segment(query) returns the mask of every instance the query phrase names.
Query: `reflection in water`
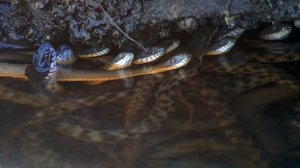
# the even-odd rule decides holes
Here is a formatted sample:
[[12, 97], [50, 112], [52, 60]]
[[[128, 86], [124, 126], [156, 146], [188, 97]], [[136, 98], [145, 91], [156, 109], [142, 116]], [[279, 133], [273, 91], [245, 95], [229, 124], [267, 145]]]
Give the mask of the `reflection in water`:
[[[150, 167], [209, 167], [213, 168], [228, 167], [262, 167], [291, 167], [299, 164], [300, 124], [300, 111], [298, 63], [297, 42], [267, 42], [247, 37], [247, 44], [242, 43], [227, 54], [201, 58], [202, 64], [194, 60], [187, 66], [178, 70], [165, 73], [107, 82], [96, 85], [90, 85], [86, 83], [63, 83], [64, 92], [51, 95], [47, 95], [33, 89], [29, 82], [10, 79], [0, 79], [0, 105], [2, 109], [0, 115], [0, 167], [25, 168], [53, 168], [60, 167], [67, 168], [106, 167]], [[196, 50], [204, 53], [205, 47], [201, 46]], [[132, 88], [125, 86], [134, 80]], [[93, 64], [88, 64], [89, 68], [93, 69]], [[278, 62], [294, 61], [289, 63], [278, 63]], [[254, 52], [251, 47], [256, 47]]]
[[[195, 76], [183, 78], [179, 70], [179, 73], [163, 74], [159, 76], [147, 76], [135, 79], [135, 87], [131, 89], [124, 89], [122, 81], [114, 81], [95, 86], [79, 84], [68, 84], [64, 86], [66, 91], [58, 95], [45, 96], [34, 91], [29, 83], [12, 80], [1, 80], [1, 164], [5, 167], [70, 167], [74, 168], [89, 167], [263, 167], [269, 163], [284, 163], [284, 158], [294, 158], [300, 155], [295, 149], [299, 143], [299, 127], [296, 119], [285, 114], [284, 122], [275, 117], [271, 118], [273, 112], [265, 108], [270, 104], [276, 102], [288, 108], [296, 102], [298, 93], [296, 90], [283, 86], [272, 84], [254, 75], [206, 73], [200, 72]], [[292, 115], [300, 113], [291, 109], [286, 112]], [[286, 132], [278, 127], [283, 127]], [[263, 86], [257, 87], [258, 83]]]

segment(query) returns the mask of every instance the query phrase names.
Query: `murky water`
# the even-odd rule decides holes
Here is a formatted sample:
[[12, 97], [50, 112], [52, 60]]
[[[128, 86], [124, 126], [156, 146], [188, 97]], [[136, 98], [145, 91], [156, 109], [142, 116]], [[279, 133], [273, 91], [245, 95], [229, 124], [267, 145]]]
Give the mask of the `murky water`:
[[[284, 63], [270, 63], [244, 62], [229, 55], [222, 56], [208, 58], [196, 74], [192, 73], [194, 65], [200, 65], [194, 60], [186, 67], [171, 72], [100, 83], [85, 83], [73, 82], [59, 83], [65, 91], [58, 93], [50, 94], [36, 88], [29, 82], [15, 79], [0, 78], [0, 168], [54, 168], [58, 167], [71, 168], [126, 167], [130, 168], [151, 167], [171, 168], [176, 167], [230, 168], [297, 167], [300, 163], [299, 145], [300, 141], [300, 126], [299, 61]], [[88, 69], [100, 69], [99, 61], [82, 60], [71, 68]], [[237, 66], [242, 68], [227, 72], [207, 72], [210, 66], [214, 68], [221, 65], [226, 71]], [[258, 51], [254, 51], [254, 56], [260, 56]], [[232, 55], [239, 53], [238, 49]]]
[[12, 79], [0, 79], [0, 126], [0, 167], [7, 168], [48, 168], [61, 167], [65, 168], [108, 167], [177, 167], [203, 167], [207, 168], [244, 167], [265, 167], [269, 164], [273, 167], [295, 167], [299, 165], [300, 123], [300, 115], [299, 92], [291, 88], [268, 82], [252, 87], [239, 87], [252, 82], [256, 77], [251, 75], [207, 73], [200, 72], [193, 78], [178, 78], [177, 73], [173, 73], [154, 76], [148, 76], [93, 85], [81, 83], [62, 83], [65, 91], [54, 95], [47, 95], [34, 89], [29, 82]]

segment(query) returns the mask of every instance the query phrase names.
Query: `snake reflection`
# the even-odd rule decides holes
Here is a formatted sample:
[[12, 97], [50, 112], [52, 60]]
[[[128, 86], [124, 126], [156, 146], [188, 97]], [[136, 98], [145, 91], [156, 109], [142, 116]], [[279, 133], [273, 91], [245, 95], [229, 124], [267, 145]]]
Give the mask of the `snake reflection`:
[[[29, 157], [35, 157], [34, 153], [47, 149], [49, 156], [54, 154], [52, 149], [45, 145], [42, 138], [43, 132], [36, 129], [42, 127], [48, 128], [47, 124], [56, 123], [51, 129], [59, 134], [87, 143], [106, 143], [110, 144], [161, 129], [170, 114], [175, 111], [175, 104], [174, 97], [181, 95], [188, 87], [192, 92], [193, 98], [198, 99], [205, 104], [210, 111], [215, 114], [224, 133], [233, 143], [237, 145], [254, 160], [258, 167], [264, 167], [265, 163], [262, 157], [263, 153], [257, 145], [250, 139], [244, 138], [243, 132], [242, 128], [238, 128], [234, 125], [240, 125], [239, 121], [231, 110], [229, 97], [226, 93], [227, 89], [232, 92], [241, 93], [257, 86], [273, 82], [299, 90], [299, 82], [291, 76], [287, 75], [284, 71], [270, 64], [263, 64], [258, 62], [262, 58], [266, 57], [270, 58], [268, 62], [272, 62], [272, 58], [278, 61], [290, 61], [289, 57], [294, 56], [292, 49], [287, 55], [284, 54], [264, 53], [257, 55], [253, 53], [247, 54], [243, 50], [233, 49], [231, 52], [214, 58], [204, 58], [202, 67], [197, 71], [197, 66], [189, 66], [179, 70], [175, 74], [169, 73], [163, 74], [159, 77], [147, 76], [136, 84], [136, 86], [145, 86], [149, 85], [149, 87], [136, 87], [133, 92], [134, 93], [126, 105], [125, 126], [118, 129], [110, 130], [100, 129], [92, 125], [91, 127], [78, 124], [79, 117], [68, 117], [74, 115], [79, 115], [76, 110], [97, 105], [109, 103], [129, 96], [128, 92], [123, 91], [113, 95], [110, 93], [99, 96], [88, 96], [80, 99], [61, 102], [56, 103], [54, 106], [45, 108], [39, 112], [29, 121], [17, 129], [13, 134], [17, 135], [21, 132], [29, 132], [29, 130], [35, 130], [34, 136], [28, 133], [23, 137], [12, 137], [21, 139], [23, 146], [24, 153]], [[159, 86], [155, 94], [156, 100], [153, 107], [147, 112], [146, 117], [141, 120], [135, 118], [138, 111], [140, 111], [151, 94], [151, 87]], [[237, 73], [238, 78], [237, 85], [234, 85], [232, 81], [228, 81], [223, 77], [213, 77], [204, 73], [204, 71], [211, 71], [215, 73]], [[215, 80], [227, 85], [221, 88], [216, 84]], [[181, 102], [188, 102], [186, 96], [181, 96]], [[297, 60], [297, 53], [293, 59]], [[34, 152], [29, 148], [36, 149]], [[187, 86], [181, 85], [184, 82]], [[242, 75], [243, 73], [252, 75]], [[36, 142], [30, 144], [29, 141]]]

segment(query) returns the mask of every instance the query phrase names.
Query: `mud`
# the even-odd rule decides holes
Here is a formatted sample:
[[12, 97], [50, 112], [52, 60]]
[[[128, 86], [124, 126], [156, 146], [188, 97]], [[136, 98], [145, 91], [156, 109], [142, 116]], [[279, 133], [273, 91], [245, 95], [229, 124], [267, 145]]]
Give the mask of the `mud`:
[[227, 1], [221, 0], [213, 0], [209, 1], [203, 0], [104, 0], [88, 0], [90, 1], [78, 0], [71, 1], [63, 0], [35, 0], [31, 1], [23, 0], [5, 0], [0, 3], [0, 36], [2, 44], [13, 44], [19, 47], [34, 47], [45, 41], [49, 41], [54, 44], [69, 43], [78, 48], [86, 46], [92, 47], [96, 47], [100, 45], [112, 45], [126, 50], [130, 50], [137, 46], [127, 38], [113, 25], [103, 9], [107, 12], [114, 22], [127, 34], [139, 42], [146, 46], [154, 43], [159, 39], [171, 36], [173, 32], [185, 31], [189, 33], [195, 30], [198, 26], [207, 22], [220, 25], [228, 24], [254, 27], [258, 22], [279, 21], [290, 21], [294, 20], [300, 16], [300, 0], [273, 0], [231, 0], [227, 9]]

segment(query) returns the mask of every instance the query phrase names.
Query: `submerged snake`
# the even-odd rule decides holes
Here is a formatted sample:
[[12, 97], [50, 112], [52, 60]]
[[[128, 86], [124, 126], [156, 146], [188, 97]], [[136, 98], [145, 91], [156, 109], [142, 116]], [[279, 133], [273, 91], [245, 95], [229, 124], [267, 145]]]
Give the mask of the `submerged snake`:
[[[57, 125], [51, 128], [57, 132], [66, 136], [88, 143], [106, 143], [111, 144], [146, 133], [156, 131], [162, 127], [167, 118], [175, 109], [174, 103], [175, 103], [174, 99], [178, 95], [175, 88], [180, 87], [180, 78], [175, 78], [172, 76], [162, 81], [155, 95], [156, 99], [156, 103], [150, 111], [146, 118], [139, 122], [124, 129], [110, 130], [100, 130], [92, 127], [90, 128], [82, 127], [75, 122], [78, 120], [73, 121], [67, 116], [73, 116], [69, 114], [77, 114], [76, 109], [101, 103], [107, 103], [109, 99], [102, 94], [102, 98], [92, 103], [90, 101], [96, 98], [83, 99], [80, 101], [60, 103], [50, 108], [50, 107], [37, 114], [35, 118], [25, 125], [21, 126], [19, 131], [24, 132], [36, 132], [38, 135], [27, 137], [31, 134], [23, 136], [23, 141], [26, 142], [29, 140], [37, 143], [31, 144], [24, 144], [24, 149], [27, 153], [28, 157], [32, 157], [36, 156], [31, 149], [37, 149], [36, 153], [43, 153], [42, 149], [50, 150], [43, 141], [39, 140], [43, 132], [37, 131], [39, 132], [33, 131], [38, 127], [47, 127], [47, 125], [51, 126], [54, 121]], [[241, 140], [240, 134], [231, 129], [237, 120], [233, 120], [233, 116], [230, 111], [227, 98], [222, 95], [222, 92], [217, 91], [214, 83], [211, 83], [201, 76], [200, 76], [195, 80], [193, 79], [192, 85], [188, 86], [188, 87], [197, 98], [207, 105], [211, 112], [215, 113], [220, 122], [221, 127], [234, 143], [242, 147], [244, 151], [247, 155], [256, 153], [255, 156], [261, 155], [260, 151], [253, 147], [253, 144], [247, 141]], [[185, 80], [181, 82], [191, 83], [191, 80]], [[89, 104], [85, 104], [86, 100], [88, 100]], [[120, 96], [116, 96], [116, 98], [121, 98]], [[55, 110], [55, 113], [50, 112]], [[259, 157], [254, 159], [259, 160]], [[50, 155], [47, 156], [51, 159]]]
[[[83, 128], [75, 122], [71, 122], [67, 119], [70, 114], [83, 107], [88, 106], [92, 106], [98, 103], [105, 103], [111, 100], [104, 96], [85, 98], [74, 101], [63, 102], [42, 111], [32, 120], [19, 129], [20, 132], [40, 126], [47, 127], [47, 124], [56, 121], [63, 116], [66, 116], [52, 129], [64, 135], [84, 142], [93, 143], [112, 143], [117, 142], [146, 133], [157, 131], [163, 126], [169, 115], [174, 109], [174, 97], [178, 96], [178, 92], [179, 84], [183, 82], [191, 85], [197, 99], [201, 100], [216, 117], [219, 121], [219, 125], [222, 129], [225, 135], [230, 139], [232, 143], [238, 146], [257, 163], [256, 167], [265, 167], [262, 156], [263, 152], [256, 146], [251, 139], [245, 139], [242, 128], [238, 127], [239, 121], [230, 108], [229, 99], [223, 92], [225, 87], [220, 88], [213, 82], [207, 81], [204, 73], [200, 73], [200, 75], [189, 80], [183, 80], [179, 74], [171, 75], [165, 78], [160, 79], [156, 81], [148, 81], [155, 79], [149, 76], [143, 81], [136, 86], [146, 86], [149, 82], [149, 88], [146, 87], [135, 90], [132, 98], [126, 108], [127, 120], [124, 128], [113, 130], [102, 130], [91, 128]], [[255, 76], [248, 77], [247, 79], [252, 81], [255, 80], [258, 82], [245, 82], [248, 86], [241, 84], [242, 88], [238, 86], [239, 90], [234, 90], [239, 93], [250, 89], [256, 86], [271, 82], [276, 82], [298, 89], [300, 84], [291, 77], [287, 76], [285, 72], [280, 69], [275, 68], [271, 65], [258, 63], [253, 61], [249, 63], [247, 59], [241, 58], [245, 55], [234, 52], [212, 58], [203, 58], [202, 71], [238, 73], [250, 74]], [[151, 91], [150, 87], [154, 87], [159, 82], [158, 91], [155, 93], [156, 99], [154, 106], [149, 110], [149, 114], [141, 122], [136, 122], [134, 116], [143, 106], [144, 102], [147, 101], [147, 95]], [[36, 136], [30, 137], [23, 137], [24, 150], [30, 153], [26, 145], [27, 140], [37, 141], [42, 136], [43, 132], [38, 132]], [[45, 144], [32, 144], [31, 148], [38, 148], [45, 149]], [[277, 60], [285, 61], [288, 57], [282, 57], [278, 58], [279, 55], [269, 54], [270, 58], [275, 55]], [[249, 54], [258, 58], [260, 55]], [[145, 96], [141, 95], [140, 91], [144, 91]], [[140, 98], [142, 99], [137, 102], [134, 101]], [[54, 114], [50, 111], [57, 111]], [[120, 95], [115, 98], [121, 98]], [[131, 104], [136, 102], [137, 105]], [[192, 69], [194, 67], [186, 67]], [[227, 83], [231, 84], [231, 80]], [[138, 106], [140, 102], [141, 106]]]

